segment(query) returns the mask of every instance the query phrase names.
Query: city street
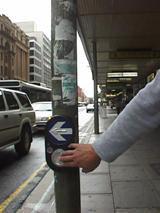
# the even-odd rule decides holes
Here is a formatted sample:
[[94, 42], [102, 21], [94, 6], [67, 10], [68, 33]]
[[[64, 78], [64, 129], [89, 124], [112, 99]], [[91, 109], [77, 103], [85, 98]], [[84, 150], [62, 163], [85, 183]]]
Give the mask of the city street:
[[[42, 132], [34, 135], [32, 144], [31, 149], [29, 155], [22, 158], [18, 157], [14, 150], [14, 147], [3, 150], [0, 151], [0, 183], [1, 181], [0, 188], [0, 211], [5, 200], [6, 205], [12, 203], [12, 208], [16, 209], [18, 205], [22, 202], [39, 182], [48, 170], [48, 166], [45, 165], [45, 160], [44, 137], [44, 133]], [[79, 127], [80, 143], [81, 141], [81, 136], [86, 134], [86, 138], [89, 132], [93, 132], [93, 117], [93, 112], [86, 113], [86, 107], [79, 107]], [[28, 180], [32, 180], [31, 182]], [[19, 191], [21, 192], [19, 195]]]

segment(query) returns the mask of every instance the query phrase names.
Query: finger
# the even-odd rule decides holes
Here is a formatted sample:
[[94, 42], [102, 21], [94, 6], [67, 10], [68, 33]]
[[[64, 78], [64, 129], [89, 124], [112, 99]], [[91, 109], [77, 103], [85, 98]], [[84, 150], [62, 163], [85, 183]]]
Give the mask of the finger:
[[67, 151], [63, 151], [61, 155], [61, 156], [65, 156], [72, 155], [74, 152], [74, 150], [65, 150]]
[[73, 161], [73, 157], [71, 156], [61, 156], [60, 155], [59, 160], [63, 162], [68, 162]]
[[80, 144], [72, 143], [67, 147], [71, 148], [75, 148], [74, 149], [78, 147], [79, 145]]

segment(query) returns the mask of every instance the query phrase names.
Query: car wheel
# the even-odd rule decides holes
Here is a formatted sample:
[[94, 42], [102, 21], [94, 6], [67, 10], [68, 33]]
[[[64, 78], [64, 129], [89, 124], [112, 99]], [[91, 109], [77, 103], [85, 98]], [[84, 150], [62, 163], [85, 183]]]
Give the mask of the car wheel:
[[22, 131], [21, 136], [20, 142], [16, 144], [15, 145], [15, 149], [18, 154], [18, 155], [22, 156], [28, 154], [30, 150], [31, 144], [31, 132], [29, 127], [27, 126], [25, 126]]

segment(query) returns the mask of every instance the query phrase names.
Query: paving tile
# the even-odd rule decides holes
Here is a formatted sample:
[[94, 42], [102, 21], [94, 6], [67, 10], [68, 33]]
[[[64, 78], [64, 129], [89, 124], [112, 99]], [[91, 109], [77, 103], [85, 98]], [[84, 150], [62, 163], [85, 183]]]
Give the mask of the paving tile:
[[111, 193], [111, 190], [110, 179], [109, 175], [105, 174], [87, 174], [85, 175], [81, 175], [81, 194], [84, 193]]
[[100, 127], [99, 128], [101, 132], [104, 132], [111, 124], [117, 116], [114, 114], [110, 115], [112, 116], [107, 116], [107, 118], [103, 119], [100, 118], [100, 123], [99, 121]]
[[109, 165], [137, 165], [138, 163], [138, 162], [133, 153], [129, 150], [128, 151], [120, 156], [114, 161]]
[[94, 135], [96, 134], [92, 135], [91, 136], [89, 142], [91, 144], [97, 139], [101, 136], [99, 135]]
[[151, 150], [153, 146], [154, 145], [145, 143], [145, 141], [142, 142], [144, 143], [140, 143], [139, 141], [137, 142], [132, 146], [132, 150], [137, 151], [151, 151]]
[[160, 177], [160, 163], [153, 163], [149, 165], [151, 166], [151, 167]]
[[114, 181], [120, 181], [137, 180], [145, 179], [147, 178], [142, 167], [136, 165], [128, 166], [130, 165], [124, 166], [125, 165], [121, 166], [110, 166], [111, 176], [111, 180]]
[[143, 164], [143, 168], [146, 175], [149, 179], [156, 180], [160, 180], [160, 176], [152, 167], [148, 162], [147, 164]]
[[155, 152], [152, 150], [137, 150], [133, 152], [134, 154], [134, 155], [140, 164], [153, 163], [160, 163], [160, 153]]
[[109, 164], [103, 161], [101, 161], [100, 166], [99, 164], [99, 168], [98, 166], [92, 173], [91, 171], [91, 174], [98, 173], [109, 173]]
[[82, 211], [80, 212], [85, 213], [114, 213], [113, 202], [113, 200], [112, 195], [105, 194], [101, 195], [99, 194], [96, 194], [92, 195], [83, 195], [81, 199], [82, 207]]
[[151, 141], [145, 138], [144, 138], [140, 140], [139, 140], [132, 146], [132, 150], [137, 151], [138, 150], [139, 152], [139, 150], [144, 151], [147, 150], [145, 151], [149, 150], [150, 152], [153, 146], [153, 142], [152, 144]]
[[160, 208], [135, 208], [131, 209], [118, 209], [117, 208], [116, 213], [160, 213]]
[[136, 150], [141, 151], [139, 150], [143, 151], [141, 150], [147, 150], [151, 151], [154, 150], [155, 146], [156, 148], [158, 147], [159, 149], [160, 145], [159, 141], [160, 135], [160, 126], [159, 129], [154, 130], [154, 131], [149, 134], [147, 134], [140, 140], [136, 142], [137, 143], [133, 145], [133, 149]]
[[[100, 173], [103, 174], [101, 173], [105, 174], [109, 173], [109, 164], [107, 162], [101, 161], [100, 165], [93, 171], [89, 173], [91, 174], [95, 174]], [[86, 175], [86, 173], [83, 173], [81, 169], [80, 172], [81, 170], [81, 175]]]
[[160, 180], [154, 180], [152, 181], [156, 189], [159, 193], [160, 196]]
[[156, 207], [160, 207], [160, 197], [157, 192], [156, 192], [154, 187], [150, 182], [146, 181], [130, 181], [126, 182], [112, 182], [112, 184], [114, 199], [116, 208], [138, 208], [143, 207], [147, 208]]

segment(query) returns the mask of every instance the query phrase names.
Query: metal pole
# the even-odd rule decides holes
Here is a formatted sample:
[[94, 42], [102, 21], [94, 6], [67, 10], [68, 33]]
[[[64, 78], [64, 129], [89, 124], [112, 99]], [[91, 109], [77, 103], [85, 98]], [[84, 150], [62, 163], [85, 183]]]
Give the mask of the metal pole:
[[[52, 15], [51, 22], [51, 30], [52, 58], [52, 83], [53, 115], [62, 115], [71, 117], [73, 121], [75, 128], [75, 143], [78, 143], [78, 116], [77, 77], [77, 64], [76, 27], [76, 0], [51, 0], [52, 2], [51, 11]], [[80, 200], [80, 191], [79, 168], [73, 169], [62, 169], [59, 171], [55, 171], [54, 175], [55, 177], [55, 193], [56, 209], [56, 213], [81, 213]]]
[[93, 65], [94, 63], [93, 72], [94, 88], [94, 110], [95, 108], [94, 113], [94, 130], [95, 134], [99, 134], [99, 118], [98, 103], [98, 98], [97, 83], [97, 50], [96, 43], [97, 42], [93, 41]]

